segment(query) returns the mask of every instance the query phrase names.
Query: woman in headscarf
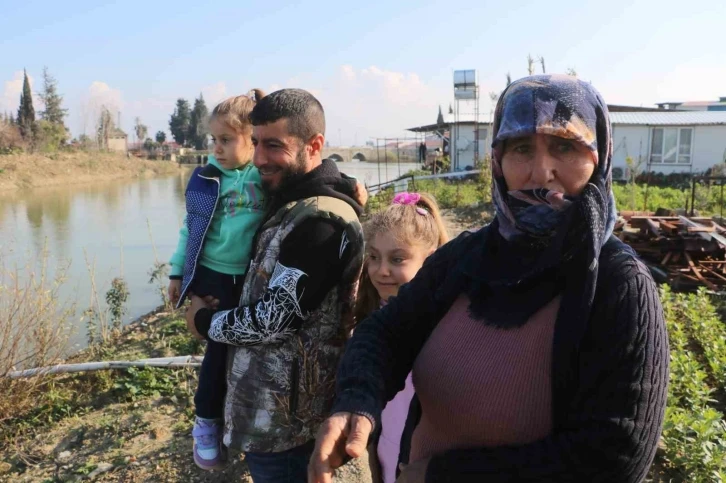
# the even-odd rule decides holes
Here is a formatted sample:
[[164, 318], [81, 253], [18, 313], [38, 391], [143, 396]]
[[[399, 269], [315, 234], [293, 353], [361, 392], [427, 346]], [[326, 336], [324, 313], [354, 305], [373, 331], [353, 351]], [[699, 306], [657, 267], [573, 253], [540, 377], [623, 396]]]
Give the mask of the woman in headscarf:
[[403, 387], [407, 374], [412, 371], [417, 400], [412, 403], [402, 444], [400, 482], [448, 481], [505, 482], [517, 481], [642, 482], [655, 455], [665, 411], [669, 354], [661, 304], [651, 275], [632, 250], [611, 235], [616, 217], [611, 187], [611, 128], [606, 103], [591, 85], [571, 77], [542, 75], [525, 78], [511, 84], [501, 96], [495, 114], [492, 164], [495, 220], [477, 232], [463, 234], [437, 251], [389, 304], [359, 325], [346, 350], [338, 375], [338, 396], [331, 416], [322, 426], [309, 470], [309, 481], [328, 481], [332, 470], [348, 456], [359, 456], [387, 401]]

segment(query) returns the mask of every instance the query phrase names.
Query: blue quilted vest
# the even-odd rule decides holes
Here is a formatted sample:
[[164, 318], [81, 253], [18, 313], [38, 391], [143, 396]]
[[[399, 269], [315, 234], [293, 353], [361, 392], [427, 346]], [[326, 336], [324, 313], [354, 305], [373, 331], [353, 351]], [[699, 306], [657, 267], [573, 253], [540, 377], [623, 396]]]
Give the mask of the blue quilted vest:
[[181, 292], [177, 308], [183, 304], [191, 283], [194, 278], [199, 259], [202, 252], [203, 242], [213, 217], [220, 195], [220, 180], [222, 173], [216, 166], [209, 164], [203, 167], [196, 168], [191, 177], [185, 192], [188, 236], [185, 261], [183, 269]]

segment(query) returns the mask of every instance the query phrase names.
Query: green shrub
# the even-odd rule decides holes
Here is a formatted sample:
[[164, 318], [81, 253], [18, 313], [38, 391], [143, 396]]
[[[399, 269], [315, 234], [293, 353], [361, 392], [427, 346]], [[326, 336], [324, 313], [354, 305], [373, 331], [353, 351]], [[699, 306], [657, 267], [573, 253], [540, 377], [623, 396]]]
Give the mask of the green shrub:
[[[615, 196], [617, 208], [619, 210], [655, 211], [659, 208], [664, 208], [672, 210], [690, 208], [692, 190], [688, 187], [681, 189], [668, 187], [648, 186], [641, 184], [629, 184], [617, 184], [613, 186], [613, 192]], [[699, 184], [697, 187], [694, 205], [696, 210], [705, 215], [714, 214], [720, 214], [722, 209], [726, 212], [726, 188], [724, 192], [724, 203], [721, 205], [721, 187], [714, 185], [710, 186]]]
[[[720, 370], [720, 363], [713, 364], [710, 360], [720, 353], [724, 336], [723, 324], [716, 318], [714, 307], [704, 289], [694, 294], [674, 293], [665, 285], [660, 289], [670, 346], [670, 376], [668, 400], [662, 438], [664, 468], [675, 481], [709, 482], [722, 480], [726, 466], [726, 425], [723, 420], [723, 414], [715, 408], [722, 403], [715, 399], [716, 389], [723, 390], [725, 379], [713, 377]], [[704, 358], [708, 360], [709, 372], [702, 362]], [[712, 387], [708, 381], [714, 381], [719, 387]]]

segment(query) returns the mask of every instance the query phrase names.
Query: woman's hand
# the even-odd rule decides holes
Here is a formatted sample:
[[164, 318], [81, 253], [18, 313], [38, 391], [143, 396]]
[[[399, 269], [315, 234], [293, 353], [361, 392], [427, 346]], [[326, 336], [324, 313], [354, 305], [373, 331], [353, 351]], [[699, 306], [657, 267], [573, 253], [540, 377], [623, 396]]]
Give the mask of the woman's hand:
[[308, 467], [308, 483], [331, 483], [333, 471], [344, 463], [347, 455], [357, 458], [364, 454], [373, 425], [367, 417], [347, 412], [341, 412], [333, 415], [324, 422], [318, 433], [315, 449]]
[[408, 465], [400, 464], [401, 472], [395, 483], [425, 483], [427, 470], [429, 459], [420, 460]]

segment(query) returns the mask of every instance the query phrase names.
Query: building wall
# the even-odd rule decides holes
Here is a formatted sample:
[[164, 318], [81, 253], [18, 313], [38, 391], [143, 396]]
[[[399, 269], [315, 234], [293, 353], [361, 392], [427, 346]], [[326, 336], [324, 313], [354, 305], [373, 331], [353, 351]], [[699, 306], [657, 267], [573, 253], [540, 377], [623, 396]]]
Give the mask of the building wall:
[[[475, 124], [460, 124], [457, 126], [452, 126], [450, 131], [452, 160], [451, 167], [451, 171], [460, 171], [474, 167], [475, 143], [474, 145], [475, 133]], [[483, 160], [485, 155], [490, 151], [488, 144], [492, 139], [486, 136], [491, 136], [490, 128], [488, 124], [481, 123], [478, 125], [480, 138], [478, 147], [479, 159]]]
[[110, 151], [121, 152], [125, 153], [127, 150], [127, 138], [108, 138], [108, 150]]
[[646, 126], [613, 125], [613, 168], [622, 168], [623, 177], [627, 177], [626, 166], [626, 157], [631, 156], [636, 164], [641, 161], [641, 170], [646, 169], [650, 148], [650, 128]]
[[726, 149], [726, 126], [697, 126], [694, 131], [694, 143], [692, 156], [694, 161], [694, 171], [703, 171], [711, 167], [716, 164], [724, 162], [724, 158]]
[[[671, 173], [680, 172], [703, 172], [714, 165], [725, 161], [726, 152], [726, 126], [694, 126], [692, 154], [692, 165], [672, 164], [651, 164], [650, 169], [655, 172]], [[643, 160], [640, 170], [648, 170], [647, 164], [650, 154], [650, 147], [652, 126], [613, 125], [613, 168], [622, 168], [626, 177], [626, 157], [630, 156], [637, 162], [639, 158]]]

